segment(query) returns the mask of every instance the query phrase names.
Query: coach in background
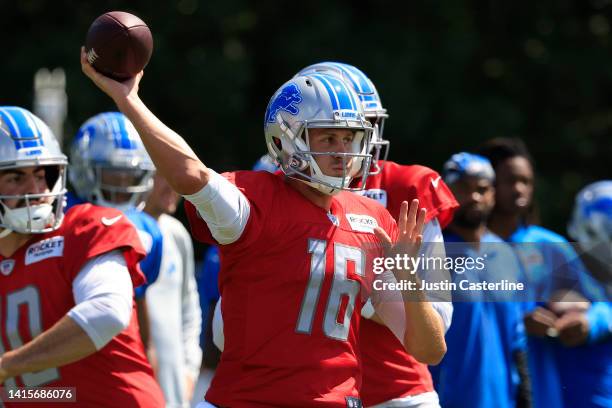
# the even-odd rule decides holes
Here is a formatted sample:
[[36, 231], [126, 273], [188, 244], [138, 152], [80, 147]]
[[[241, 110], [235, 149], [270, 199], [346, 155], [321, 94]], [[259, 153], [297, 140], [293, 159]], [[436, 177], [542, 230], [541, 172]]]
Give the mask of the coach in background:
[[[438, 367], [430, 367], [435, 386], [440, 398], [440, 406], [447, 408], [491, 408], [510, 408], [530, 406], [529, 383], [527, 376], [525, 350], [526, 343], [520, 303], [510, 301], [511, 295], [481, 291], [465, 292], [453, 290], [453, 323], [446, 335], [448, 352]], [[495, 192], [493, 186], [495, 174], [488, 160], [483, 157], [467, 153], [457, 153], [444, 164], [443, 177], [461, 206], [456, 210], [452, 223], [443, 231], [447, 257], [460, 258], [485, 259], [485, 269], [459, 270], [456, 265], [452, 273], [452, 280], [461, 288], [460, 281], [474, 283], [499, 281], [501, 277], [509, 281], [515, 281], [521, 278], [520, 264], [513, 251], [497, 236], [487, 229], [486, 221], [493, 208]]]

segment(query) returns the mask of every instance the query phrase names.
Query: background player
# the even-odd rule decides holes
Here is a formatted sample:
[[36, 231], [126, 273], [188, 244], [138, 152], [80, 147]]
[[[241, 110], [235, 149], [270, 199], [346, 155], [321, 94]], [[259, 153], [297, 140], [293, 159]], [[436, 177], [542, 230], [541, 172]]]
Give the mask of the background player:
[[151, 216], [142, 212], [146, 197], [152, 188], [155, 168], [145, 149], [135, 128], [124, 115], [118, 112], [106, 112], [94, 116], [83, 123], [72, 142], [70, 152], [71, 165], [69, 173], [70, 182], [76, 194], [68, 193], [68, 208], [76, 204], [88, 202], [101, 206], [114, 208], [123, 212], [136, 227], [147, 255], [140, 265], [147, 279], [146, 283], [136, 288], [136, 295], [141, 333], [154, 369], [156, 369], [156, 354], [151, 346], [147, 307], [145, 301], [146, 288], [157, 279], [160, 269], [163, 250], [163, 238], [157, 223]]
[[[393, 220], [385, 210], [371, 201], [341, 192], [349, 187], [352, 177], [368, 167], [369, 124], [363, 120], [363, 112], [357, 97], [340, 81], [332, 77], [301, 77], [285, 83], [271, 99], [265, 118], [266, 139], [270, 155], [280, 163], [288, 178], [263, 172], [240, 172], [221, 177], [203, 165], [184, 140], [159, 121], [138, 98], [137, 91], [141, 75], [120, 84], [98, 73], [88, 64], [83, 50], [81, 60], [83, 71], [111, 97], [136, 126], [158, 170], [178, 192], [184, 194], [193, 204], [188, 205], [193, 232], [198, 239], [222, 244], [222, 269], [220, 279], [226, 340], [225, 351], [206, 399], [212, 403], [234, 407], [262, 405], [327, 406], [359, 406], [356, 387], [359, 381], [359, 366], [355, 352], [358, 315], [353, 313], [361, 284], [368, 284], [361, 246], [391, 241], [388, 235], [395, 236]], [[393, 303], [380, 303], [381, 319], [389, 318], [383, 308], [392, 307], [391, 315], [410, 315], [388, 323], [411, 352], [430, 362], [438, 362], [445, 350], [441, 319], [428, 303], [405, 302], [403, 306]], [[418, 202], [414, 200], [408, 212], [408, 203], [403, 207], [398, 245], [408, 247], [419, 241], [425, 210], [416, 218]], [[328, 299], [327, 303], [319, 308], [319, 299]], [[349, 301], [342, 306], [341, 297]], [[304, 298], [300, 305], [295, 299]]]
[[[593, 302], [586, 302], [586, 308], [579, 309], [571, 308], [559, 313], [554, 326], [559, 334], [559, 340], [562, 344], [554, 348], [559, 372], [564, 407], [612, 407], [612, 305], [610, 301], [612, 282], [612, 181], [606, 180], [593, 183], [586, 186], [576, 195], [574, 211], [568, 227], [568, 234], [579, 243], [579, 254], [589, 274], [597, 279], [607, 291], [606, 298]], [[597, 299], [600, 295], [591, 293], [590, 298]], [[550, 304], [552, 310], [558, 310], [558, 305]]]
[[528, 334], [528, 350], [530, 377], [532, 381], [534, 407], [563, 406], [558, 364], [555, 355], [556, 341], [550, 339], [565, 338], [565, 330], [580, 334], [579, 344], [585, 340], [590, 328], [585, 320], [576, 314], [570, 314], [563, 320], [564, 328], [559, 333], [556, 326], [557, 316], [548, 306], [561, 282], [568, 289], [574, 290], [589, 300], [603, 300], [605, 296], [603, 290], [590, 276], [573, 248], [564, 237], [538, 225], [537, 209], [534, 197], [535, 184], [534, 163], [524, 143], [519, 139], [496, 138], [486, 142], [479, 151], [490, 160], [496, 172], [496, 204], [488, 224], [490, 229], [508, 242], [517, 243], [528, 243], [532, 245], [517, 245], [516, 248], [529, 280], [529, 286], [536, 289], [535, 300], [539, 301], [526, 304], [525, 327]]
[[[371, 148], [373, 160], [368, 177], [364, 179], [366, 183], [365, 190], [359, 193], [380, 202], [395, 218], [399, 217], [401, 202], [419, 199], [420, 205], [428, 210], [423, 234], [425, 243], [437, 245], [426, 245], [423, 252], [427, 256], [444, 257], [442, 229], [449, 223], [458, 204], [449, 189], [435, 170], [419, 165], [407, 166], [384, 160], [389, 152], [389, 142], [383, 138], [384, 125], [388, 115], [372, 82], [362, 71], [351, 65], [335, 62], [322, 62], [302, 69], [299, 74], [325, 73], [341, 79], [357, 93], [363, 106], [365, 116], [374, 127]], [[361, 350], [364, 370], [362, 388], [360, 394], [365, 406], [421, 407], [435, 407], [439, 405], [427, 365], [422, 363], [406, 352], [402, 344], [386, 326], [377, 323], [371, 307], [363, 308], [364, 317], [373, 318], [363, 321], [360, 328]], [[451, 302], [437, 302], [431, 304], [439, 312], [448, 330], [452, 314]]]
[[176, 407], [188, 407], [200, 369], [203, 354], [198, 343], [201, 329], [201, 311], [194, 273], [194, 261], [193, 246], [190, 235], [181, 222], [172, 216], [176, 211], [180, 197], [160, 175], [154, 177], [154, 186], [146, 201], [145, 212], [156, 220], [163, 235], [163, 254], [159, 277], [147, 290], [146, 298], [149, 315], [150, 331], [156, 354], [157, 371], [156, 376], [164, 392], [167, 408]]
[[16, 107], [0, 107], [0, 203], [2, 207], [0, 214], [0, 302], [0, 384], [8, 388], [28, 386], [76, 387], [76, 401], [82, 406], [163, 407], [163, 398], [144, 353], [135, 317], [133, 285], [143, 284], [144, 278], [136, 264], [145, 255], [135, 230], [122, 214], [115, 210], [85, 205], [75, 206], [64, 216], [65, 175], [67, 160], [50, 130], [42, 121], [24, 109]]
[[[523, 308], [519, 302], [503, 301], [513, 299], [504, 293], [482, 291], [464, 292], [458, 290], [453, 292], [453, 324], [447, 333], [448, 353], [437, 367], [431, 367], [436, 388], [440, 396], [440, 402], [443, 407], [474, 408], [529, 406], [529, 389], [526, 378], [518, 374], [526, 372], [526, 341], [522, 318]], [[458, 258], [484, 259], [484, 269], [453, 270], [453, 282], [459, 283], [462, 279], [471, 282], [498, 282], [501, 278], [516, 282], [523, 277], [518, 259], [510, 247], [486, 228], [486, 221], [494, 206], [494, 171], [488, 160], [480, 156], [467, 153], [459, 153], [452, 156], [444, 165], [444, 179], [452, 190], [460, 205], [451, 223], [444, 232], [444, 239], [449, 257]]]

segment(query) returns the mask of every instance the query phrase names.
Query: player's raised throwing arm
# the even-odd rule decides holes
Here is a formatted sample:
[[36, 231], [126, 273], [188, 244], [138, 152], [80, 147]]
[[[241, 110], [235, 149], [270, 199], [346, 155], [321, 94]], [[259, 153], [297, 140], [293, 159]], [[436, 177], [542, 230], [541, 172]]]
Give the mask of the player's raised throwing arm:
[[118, 82], [99, 73], [88, 63], [84, 48], [81, 48], [81, 64], [83, 72], [104, 92], [113, 99], [117, 106], [130, 120], [136, 128], [144, 144], [158, 171], [169, 183], [176, 192], [183, 195], [194, 194], [207, 185], [211, 175], [210, 171], [199, 159], [183, 138], [159, 120], [140, 99], [138, 95], [139, 83], [143, 75], [142, 71], [134, 77], [123, 82]]
[[221, 244], [229, 244], [239, 239], [247, 223], [250, 213], [248, 200], [235, 186], [218, 174], [204, 165], [183, 138], [158, 119], [138, 97], [138, 88], [143, 72], [124, 82], [118, 82], [99, 73], [90, 65], [83, 47], [81, 53], [81, 64], [83, 72], [103, 91], [112, 98], [118, 107], [130, 120], [137, 130], [146, 149], [160, 174], [165, 178], [173, 189], [194, 204], [202, 218], [207, 224], [214, 238]]

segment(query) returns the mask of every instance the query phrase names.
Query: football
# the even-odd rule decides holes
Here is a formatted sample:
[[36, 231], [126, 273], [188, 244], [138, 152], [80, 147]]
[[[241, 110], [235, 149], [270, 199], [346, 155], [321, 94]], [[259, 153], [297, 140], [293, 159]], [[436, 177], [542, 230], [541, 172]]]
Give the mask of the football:
[[95, 19], [87, 33], [85, 44], [88, 61], [98, 71], [107, 76], [120, 81], [133, 77], [145, 67], [149, 61], [153, 50], [153, 39], [149, 27], [138, 17], [130, 13], [119, 11], [112, 11], [104, 14]]

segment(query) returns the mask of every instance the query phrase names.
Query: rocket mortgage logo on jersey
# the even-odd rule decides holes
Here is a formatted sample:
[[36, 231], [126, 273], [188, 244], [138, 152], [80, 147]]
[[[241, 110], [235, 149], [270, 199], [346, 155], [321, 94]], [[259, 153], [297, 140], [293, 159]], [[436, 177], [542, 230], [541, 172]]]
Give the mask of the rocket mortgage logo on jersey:
[[53, 257], [60, 257], [63, 255], [64, 243], [64, 236], [57, 236], [35, 243], [28, 248], [26, 252], [25, 265], [29, 265]]

